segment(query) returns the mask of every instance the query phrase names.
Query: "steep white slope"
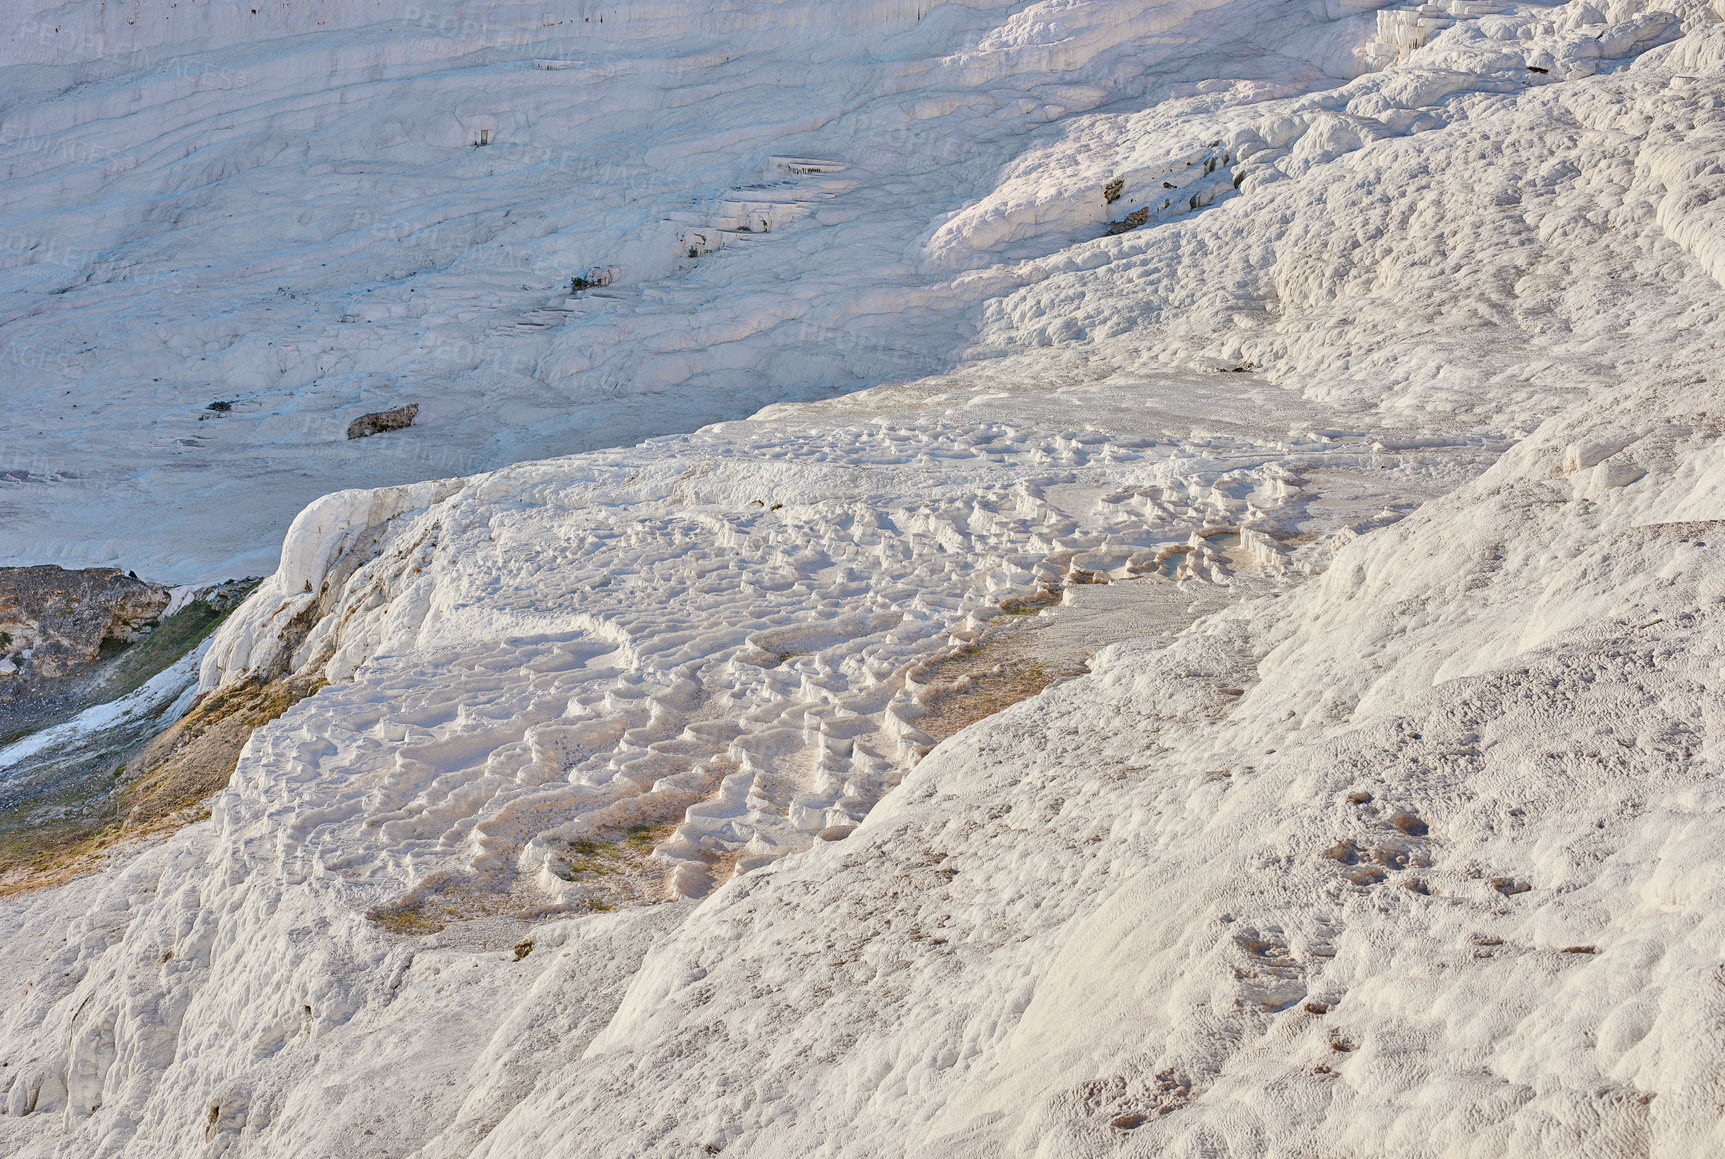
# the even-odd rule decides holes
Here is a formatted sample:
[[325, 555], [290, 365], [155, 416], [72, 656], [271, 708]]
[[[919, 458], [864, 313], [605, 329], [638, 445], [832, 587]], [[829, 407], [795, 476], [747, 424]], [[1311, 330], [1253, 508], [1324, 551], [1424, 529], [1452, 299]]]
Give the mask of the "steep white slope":
[[[448, 482], [330, 496], [300, 516], [276, 574], [210, 648], [209, 684], [298, 669], [336, 682], [257, 734], [210, 820], [100, 876], [1, 908], [17, 1000], [0, 1031], [6, 1150], [23, 1155], [812, 1155], [1707, 1154], [1718, 1149], [1718, 797], [1712, 789], [1722, 471], [1709, 204], [1720, 41], [1700, 8], [1672, 16], [1571, 6], [1462, 21], [1390, 69], [1323, 95], [1270, 97], [1250, 83], [1174, 98], [1139, 116], [1082, 118], [1042, 145], [1053, 170], [1122, 180], [1120, 201], [1228, 173], [1209, 211], [1073, 245], [1074, 209], [1016, 170], [920, 237], [969, 301], [988, 299], [969, 360], [952, 373], [671, 438]], [[1101, 572], [1121, 598], [1166, 606], [1208, 583], [1272, 594], [1094, 657], [1092, 670], [920, 753], [918, 674], [1004, 595]], [[632, 876], [583, 868], [580, 842], [670, 818]]]
[[[935, 752], [846, 844], [737, 882], [651, 955], [603, 1039], [494, 1132], [490, 1153], [606, 1154], [617, 1142], [559, 1137], [556, 1127], [613, 1106], [618, 1085], [640, 1109], [620, 1147], [670, 1154], [709, 1142], [750, 1154], [1241, 1154], [1370, 1149], [1396, 1154], [1706, 1154], [1717, 1148], [1717, 1062], [1705, 1023], [1717, 1005], [1717, 799], [1707, 742], [1720, 640], [1707, 619], [1720, 594], [1705, 528], [1661, 524], [1663, 471], [1621, 491], [1594, 492], [1559, 468], [1572, 423], [1554, 424], [1479, 483], [1344, 551], [1330, 577], [1290, 599], [1215, 620], [1170, 646], [1134, 645], [1099, 658], [1096, 676], [1064, 686]], [[1695, 422], [1694, 397], [1671, 391], [1656, 414], [1667, 429], [1640, 449], [1653, 464], [1717, 442], [1718, 424]], [[1430, 656], [1431, 640], [1512, 659], [1435, 687], [1395, 670]], [[1591, 613], [1571, 630], [1515, 650], [1557, 584]], [[1508, 538], [1502, 560], [1481, 560], [1484, 538]], [[1397, 686], [1397, 703], [1372, 705], [1383, 684]], [[1568, 557], [1561, 575], [1541, 555]]]

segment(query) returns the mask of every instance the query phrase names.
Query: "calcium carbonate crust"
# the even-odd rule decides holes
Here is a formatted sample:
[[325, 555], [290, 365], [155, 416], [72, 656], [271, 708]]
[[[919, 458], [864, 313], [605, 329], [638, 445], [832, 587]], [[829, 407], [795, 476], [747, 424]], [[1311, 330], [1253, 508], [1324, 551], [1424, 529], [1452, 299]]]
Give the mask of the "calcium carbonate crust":
[[[210, 819], [93, 877], [0, 907], [15, 1001], [0, 1024], [1, 1145], [13, 1155], [813, 1156], [1702, 1155], [1720, 1151], [1720, 807], [1714, 776], [1725, 490], [1712, 215], [1721, 38], [1709, 8], [1569, 5], [1377, 18], [1356, 57], [1382, 69], [1329, 88], [1283, 73], [1172, 92], [1141, 113], [1074, 116], [922, 228], [918, 256], [976, 313], [951, 371], [673, 437], [455, 480], [329, 495], [292, 524], [278, 569], [209, 648], [205, 686], [305, 672], [333, 683], [255, 735]], [[933, 658], [979, 639], [1002, 599], [1083, 576], [1170, 606], [1204, 584], [1230, 597], [1177, 632], [1113, 643], [1070, 679], [930, 747], [917, 678]], [[623, 897], [572, 866], [574, 843], [661, 815], [658, 894]], [[1146, 224], [1115, 236], [1080, 238], [1081, 204], [1037, 186], [1040, 171], [1121, 182]], [[972, 55], [1062, 32], [1037, 67], [1079, 68], [1095, 47], [1049, 13], [1004, 18]], [[455, 918], [434, 935], [389, 928], [367, 915], [399, 905]]]

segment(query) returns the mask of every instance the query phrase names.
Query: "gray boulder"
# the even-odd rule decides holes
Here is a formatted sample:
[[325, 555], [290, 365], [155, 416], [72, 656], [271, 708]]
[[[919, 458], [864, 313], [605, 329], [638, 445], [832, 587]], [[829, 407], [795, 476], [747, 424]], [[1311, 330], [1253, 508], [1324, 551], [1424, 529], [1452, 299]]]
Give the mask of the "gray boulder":
[[419, 404], [415, 403], [385, 411], [366, 414], [354, 420], [347, 429], [347, 438], [351, 440], [368, 437], [383, 432], [411, 427], [419, 411]]

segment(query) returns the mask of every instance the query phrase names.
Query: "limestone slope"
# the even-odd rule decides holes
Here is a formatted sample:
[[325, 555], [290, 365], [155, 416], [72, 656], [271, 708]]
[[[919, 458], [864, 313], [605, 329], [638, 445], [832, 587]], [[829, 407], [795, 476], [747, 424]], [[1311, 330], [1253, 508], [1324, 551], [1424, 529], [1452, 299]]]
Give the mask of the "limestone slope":
[[[21, 1155], [809, 1156], [1704, 1155], [1719, 1150], [1717, 695], [1725, 488], [1712, 224], [1721, 37], [1709, 9], [1569, 6], [1475, 13], [1411, 39], [1394, 13], [1376, 25], [1379, 71], [1315, 94], [1201, 85], [1130, 116], [1079, 118], [950, 213], [928, 218], [915, 244], [981, 309], [971, 341], [951, 371], [641, 443], [459, 479], [329, 495], [298, 516], [274, 573], [210, 645], [202, 678], [211, 689], [289, 673], [332, 683], [256, 733], [211, 818], [102, 875], [0, 907], [15, 1003], [0, 1026], [5, 1149]], [[932, 746], [933, 680], [965, 647], [985, 689], [988, 630], [1047, 603], [1044, 632], [1112, 616], [1114, 640], [1078, 675]], [[1110, 236], [1075, 236], [1078, 207], [1035, 183], [1046, 170], [1104, 178], [1143, 224]]]

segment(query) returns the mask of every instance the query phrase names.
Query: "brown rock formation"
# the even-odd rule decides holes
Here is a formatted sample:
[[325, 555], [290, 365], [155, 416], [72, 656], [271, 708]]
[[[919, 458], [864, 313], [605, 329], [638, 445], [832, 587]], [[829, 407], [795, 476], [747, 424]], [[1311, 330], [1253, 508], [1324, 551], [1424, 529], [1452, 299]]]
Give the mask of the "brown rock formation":
[[347, 439], [353, 440], [392, 430], [404, 429], [411, 426], [419, 411], [419, 404], [415, 403], [385, 411], [363, 415], [353, 421], [347, 429]]
[[79, 673], [99, 660], [105, 646], [111, 649], [135, 642], [157, 623], [170, 602], [169, 589], [108, 568], [69, 571], [52, 564], [18, 568], [0, 568], [0, 655], [27, 674], [47, 680]]

